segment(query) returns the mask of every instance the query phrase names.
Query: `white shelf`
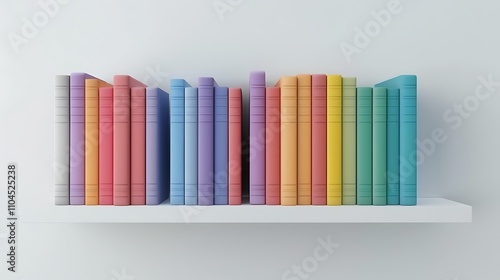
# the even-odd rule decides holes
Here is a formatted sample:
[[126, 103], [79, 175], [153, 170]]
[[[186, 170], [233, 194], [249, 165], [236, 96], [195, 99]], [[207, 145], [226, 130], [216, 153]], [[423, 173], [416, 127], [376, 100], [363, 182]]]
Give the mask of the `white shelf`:
[[41, 209], [31, 218], [25, 216], [25, 222], [66, 223], [200, 223], [468, 223], [472, 221], [472, 207], [464, 204], [441, 198], [418, 198], [418, 206], [268, 206], [264, 205], [212, 206], [180, 206], [165, 204], [154, 206], [52, 206]]

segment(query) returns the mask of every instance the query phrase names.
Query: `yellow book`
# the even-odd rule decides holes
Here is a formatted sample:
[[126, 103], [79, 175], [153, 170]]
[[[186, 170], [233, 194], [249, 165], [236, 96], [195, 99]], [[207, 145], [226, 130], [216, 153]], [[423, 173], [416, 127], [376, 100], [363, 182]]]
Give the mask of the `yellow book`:
[[297, 205], [297, 78], [294, 76], [283, 76], [275, 86], [281, 88], [280, 106], [281, 124], [280, 160], [281, 164], [280, 175], [280, 189], [281, 205]]
[[327, 75], [327, 205], [342, 205], [342, 75]]
[[298, 205], [311, 205], [311, 182], [312, 178], [311, 171], [312, 166], [311, 157], [311, 132], [312, 128], [311, 117], [311, 75], [306, 74], [297, 75], [297, 96], [298, 94], [297, 103], [297, 136], [297, 163], [298, 199]]
[[86, 79], [85, 82], [85, 205], [99, 205], [98, 179], [99, 161], [98, 155], [99, 131], [99, 87], [110, 87], [113, 86], [98, 79]]

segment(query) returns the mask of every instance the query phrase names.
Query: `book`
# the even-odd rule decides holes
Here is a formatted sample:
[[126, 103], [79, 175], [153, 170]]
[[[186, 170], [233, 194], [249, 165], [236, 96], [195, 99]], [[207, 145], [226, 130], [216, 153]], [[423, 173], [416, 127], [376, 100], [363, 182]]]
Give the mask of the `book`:
[[275, 87], [280, 87], [281, 94], [280, 103], [281, 126], [280, 147], [280, 161], [281, 165], [280, 174], [280, 199], [281, 205], [297, 205], [297, 78], [294, 76], [285, 76], [280, 78]]
[[214, 129], [214, 204], [219, 205], [228, 205], [228, 91], [228, 87], [215, 87], [215, 95], [214, 122], [215, 120]]
[[176, 205], [181, 205], [185, 203], [185, 187], [184, 183], [185, 175], [184, 163], [185, 151], [184, 146], [185, 138], [185, 87], [191, 87], [184, 79], [171, 79], [170, 86], [170, 104], [171, 108], [170, 113], [170, 126], [171, 130], [170, 139], [170, 190], [170, 203]]
[[382, 87], [375, 87], [373, 90], [373, 107], [372, 111], [373, 115], [372, 119], [373, 123], [372, 133], [373, 133], [372, 147], [373, 151], [372, 161], [373, 191], [373, 197], [372, 199], [373, 205], [387, 205], [387, 162], [386, 158], [387, 136], [387, 89]]
[[185, 90], [185, 145], [185, 157], [184, 161], [185, 167], [185, 177], [184, 181], [185, 185], [184, 203], [187, 205], [198, 205], [198, 88], [194, 87], [186, 87]]
[[338, 75], [327, 75], [327, 205], [342, 205], [342, 76]]
[[249, 157], [250, 161], [250, 177], [249, 181], [250, 197], [250, 204], [265, 204], [265, 167], [265, 155], [266, 151], [265, 134], [265, 119], [266, 115], [265, 108], [265, 91], [266, 85], [265, 76], [265, 72], [261, 71], [255, 71], [250, 73], [249, 81], [250, 125], [250, 153]]
[[85, 205], [85, 79], [91, 79], [96, 77], [94, 77], [85, 73], [71, 73], [70, 78], [70, 166], [70, 205]]
[[387, 205], [399, 205], [399, 166], [399, 89], [388, 89], [387, 92]]
[[169, 194], [169, 169], [170, 158], [169, 131], [169, 98], [168, 93], [159, 88], [153, 87], [147, 87], [146, 90], [146, 205], [156, 205], [161, 203], [167, 199]]
[[266, 198], [265, 200], [267, 205], [280, 205], [280, 87], [267, 87], [265, 95], [266, 111], [266, 161], [265, 165], [266, 167], [265, 174], [266, 184], [265, 188]]
[[113, 87], [101, 87], [99, 90], [99, 144], [99, 172], [98, 170], [99, 178], [99, 205], [113, 205]]
[[70, 154], [69, 156], [70, 147], [70, 76], [66, 75], [55, 75], [55, 81], [54, 104], [54, 174], [55, 200], [55, 205], [69, 205], [70, 201], [70, 188], [69, 190], [70, 178], [69, 168], [70, 162]]
[[113, 201], [114, 205], [131, 205], [131, 115], [131, 87], [145, 87], [147, 86], [127, 75], [115, 75], [113, 84], [113, 100], [114, 104], [113, 111], [114, 122], [113, 159]]
[[229, 160], [228, 197], [229, 195], [228, 202], [231, 205], [239, 205], [242, 201], [242, 149], [241, 145], [242, 141], [242, 93], [241, 88], [229, 88], [228, 112], [228, 116], [229, 128], [228, 126], [229, 142], [228, 144], [229, 148], [228, 154]]
[[214, 173], [214, 87], [218, 86], [214, 79], [211, 77], [200, 77], [198, 80], [198, 205], [213, 205], [214, 201], [214, 195], [213, 191], [214, 187], [214, 183], [213, 179]]
[[377, 84], [376, 87], [385, 87], [389, 89], [399, 89], [400, 97], [399, 117], [400, 125], [399, 135], [400, 145], [400, 170], [399, 174], [400, 182], [400, 205], [417, 205], [417, 164], [416, 159], [417, 147], [417, 143], [416, 139], [417, 135], [417, 77], [414, 75], [402, 75]]
[[345, 77], [341, 80], [343, 85], [342, 92], [342, 205], [356, 205], [356, 78], [349, 78]]
[[357, 197], [356, 199], [357, 205], [372, 205], [372, 88], [368, 87], [358, 87], [356, 95], [357, 106], [356, 111], [357, 128], [356, 135], [357, 133], [356, 144], [357, 148], [356, 153], [356, 183]]
[[312, 129], [311, 114], [312, 108], [311, 101], [311, 75], [306, 74], [297, 75], [297, 165], [297, 174], [298, 190], [297, 203], [300, 205], [311, 205], [311, 185], [312, 181], [311, 177], [312, 167], [311, 160], [312, 138]]
[[326, 90], [327, 80], [326, 75], [320, 74], [312, 75], [312, 125], [311, 129], [312, 137], [312, 148], [311, 152], [312, 168], [311, 176], [312, 180], [312, 192], [311, 201], [313, 205], [326, 205], [327, 161], [326, 156], [327, 142], [327, 99]]
[[146, 205], [146, 87], [133, 87], [131, 90], [131, 179], [131, 205]]
[[98, 79], [85, 79], [85, 159], [85, 205], [99, 205], [99, 157], [100, 131], [99, 124], [99, 89], [103, 87], [112, 87], [112, 85]]

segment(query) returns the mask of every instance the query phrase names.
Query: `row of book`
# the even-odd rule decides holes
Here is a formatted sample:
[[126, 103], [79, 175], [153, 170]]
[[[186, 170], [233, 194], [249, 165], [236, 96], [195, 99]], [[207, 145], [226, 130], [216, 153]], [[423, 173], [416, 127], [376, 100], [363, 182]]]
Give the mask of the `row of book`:
[[[170, 85], [170, 94], [158, 88], [152, 88], [128, 76], [116, 75], [112, 85], [84, 73], [56, 76], [55, 108], [55, 196], [57, 205], [156, 205], [170, 198], [170, 204], [203, 205], [239, 205], [242, 200], [242, 92], [240, 88], [220, 87], [211, 76], [198, 78], [198, 87], [193, 87], [183, 79], [172, 79]], [[265, 73], [260, 71], [249, 74], [250, 115], [249, 184], [250, 204], [287, 205], [399, 205], [416, 205], [416, 76], [405, 75], [377, 84], [374, 88], [356, 87], [356, 79], [333, 75], [303, 75], [282, 77], [274, 87], [266, 87]]]

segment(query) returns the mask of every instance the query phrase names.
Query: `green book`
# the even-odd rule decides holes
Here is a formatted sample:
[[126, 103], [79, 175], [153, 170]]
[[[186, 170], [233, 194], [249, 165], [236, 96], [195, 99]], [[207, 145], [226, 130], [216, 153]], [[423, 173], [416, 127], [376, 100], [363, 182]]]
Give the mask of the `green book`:
[[357, 118], [357, 136], [356, 141], [357, 145], [356, 156], [356, 174], [357, 196], [357, 205], [372, 205], [372, 88], [368, 87], [359, 87], [357, 90], [357, 106], [356, 110]]
[[342, 104], [342, 179], [342, 204], [347, 205], [356, 205], [356, 78], [344, 78], [342, 80], [343, 89]]
[[373, 205], [386, 205], [387, 203], [387, 145], [387, 89], [382, 87], [375, 87], [373, 90], [373, 147], [372, 145], [373, 153], [372, 163], [373, 173]]

